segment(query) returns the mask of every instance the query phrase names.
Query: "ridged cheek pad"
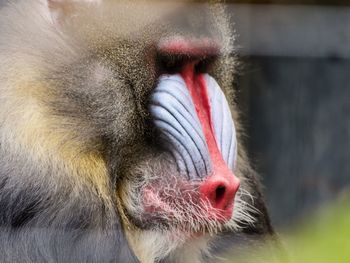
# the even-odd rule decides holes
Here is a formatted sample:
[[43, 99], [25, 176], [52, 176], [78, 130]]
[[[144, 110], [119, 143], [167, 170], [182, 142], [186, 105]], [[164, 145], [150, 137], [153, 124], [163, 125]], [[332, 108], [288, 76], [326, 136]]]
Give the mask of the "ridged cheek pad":
[[[151, 96], [150, 103], [150, 112], [155, 126], [159, 132], [161, 142], [165, 149], [170, 152], [176, 161], [180, 173], [190, 179], [199, 179], [211, 175], [213, 171], [213, 164], [210, 153], [212, 148], [208, 148], [208, 135], [203, 132], [203, 122], [199, 117], [200, 113], [197, 105], [194, 101], [192, 92], [187, 85], [183, 75], [176, 74], [174, 75], [165, 75], [161, 76], [156, 87]], [[206, 93], [209, 105], [208, 104], [210, 131], [214, 138], [217, 149], [220, 151], [222, 158], [230, 170], [234, 172], [237, 156], [237, 150], [236, 131], [228, 103], [224, 94], [216, 81], [212, 77], [207, 74], [201, 74], [200, 78], [205, 84]]]

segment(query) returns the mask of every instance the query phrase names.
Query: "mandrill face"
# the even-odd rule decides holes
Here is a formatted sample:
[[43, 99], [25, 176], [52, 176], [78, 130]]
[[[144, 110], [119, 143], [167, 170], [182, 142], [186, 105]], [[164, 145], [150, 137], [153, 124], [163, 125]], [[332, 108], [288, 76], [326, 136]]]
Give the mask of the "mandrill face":
[[232, 88], [235, 63], [233, 52], [233, 39], [229, 21], [222, 4], [193, 1], [106, 0], [19, 0], [10, 2], [0, 10], [0, 206], [0, 253], [4, 262], [22, 261], [57, 262], [91, 262], [194, 263], [205, 262], [233, 247], [238, 255], [245, 246], [252, 247], [274, 235], [256, 174], [250, 166], [240, 142], [240, 126]]
[[75, 55], [67, 58], [69, 66], [63, 72], [66, 83], [61, 83], [55, 92], [65, 103], [55, 105], [55, 113], [73, 117], [78, 113], [85, 118], [78, 127], [91, 148], [102, 153], [116, 196], [115, 201], [124, 224], [131, 231], [156, 231], [164, 233], [183, 234], [190, 237], [219, 232], [224, 229], [235, 229], [239, 222], [252, 219], [244, 208], [246, 203], [240, 199], [240, 161], [238, 157], [235, 118], [231, 112], [233, 99], [231, 87], [234, 70], [234, 60], [232, 56], [232, 34], [228, 26], [228, 21], [222, 6], [217, 4], [201, 4], [188, 1], [172, 3], [157, 1], [93, 1], [56, 7], [55, 1], [50, 1], [56, 26], [76, 49], [71, 52]]

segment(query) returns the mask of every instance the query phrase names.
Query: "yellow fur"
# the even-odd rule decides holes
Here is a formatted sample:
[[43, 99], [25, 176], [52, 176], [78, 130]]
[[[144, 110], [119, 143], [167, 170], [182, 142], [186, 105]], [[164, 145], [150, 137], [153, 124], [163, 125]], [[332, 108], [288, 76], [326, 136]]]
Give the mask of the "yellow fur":
[[21, 107], [12, 107], [17, 110], [11, 113], [18, 116], [17, 129], [15, 129], [21, 145], [23, 145], [28, 149], [40, 160], [44, 162], [50, 158], [66, 169], [67, 173], [71, 175], [72, 180], [82, 180], [93, 186], [102, 198], [108, 199], [108, 181], [107, 168], [102, 154], [97, 151], [87, 151], [83, 144], [87, 142], [71, 140], [74, 138], [74, 131], [65, 129], [57, 130], [58, 125], [68, 121], [63, 118], [50, 116], [40, 100], [51, 95], [43, 83], [37, 83], [30, 81], [23, 82], [17, 83], [15, 93], [12, 97], [12, 103], [15, 105], [21, 105]]

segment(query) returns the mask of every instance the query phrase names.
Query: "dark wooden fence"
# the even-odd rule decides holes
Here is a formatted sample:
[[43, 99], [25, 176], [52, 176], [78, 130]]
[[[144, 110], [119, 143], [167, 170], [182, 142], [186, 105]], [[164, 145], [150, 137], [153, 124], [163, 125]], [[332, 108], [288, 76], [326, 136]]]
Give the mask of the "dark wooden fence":
[[285, 226], [308, 214], [317, 208], [333, 200], [350, 185], [350, 8], [342, 7], [260, 6], [243, 6], [239, 5], [229, 8], [236, 26], [238, 37], [238, 53], [241, 54], [242, 68], [237, 81], [242, 109], [246, 117], [245, 122], [248, 132], [247, 142], [250, 155], [266, 186], [266, 194], [273, 221], [280, 226]]

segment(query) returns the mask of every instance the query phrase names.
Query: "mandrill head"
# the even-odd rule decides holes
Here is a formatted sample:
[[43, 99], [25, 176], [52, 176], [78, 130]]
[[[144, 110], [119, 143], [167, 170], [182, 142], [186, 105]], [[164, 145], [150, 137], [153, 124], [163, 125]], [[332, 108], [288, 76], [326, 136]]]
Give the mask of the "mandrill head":
[[[228, 19], [221, 4], [181, 1], [59, 0], [41, 0], [36, 3], [40, 8], [49, 10], [47, 17], [33, 18], [35, 31], [24, 33], [33, 45], [32, 49], [40, 55], [34, 55], [40, 65], [39, 70], [46, 88], [38, 97], [46, 108], [45, 112], [64, 124], [65, 140], [73, 139], [82, 153], [93, 153], [101, 157], [107, 169], [107, 184], [113, 194], [113, 201], [118, 210], [132, 246], [142, 259], [143, 248], [149, 246], [165, 253], [175, 246], [181, 246], [189, 240], [209, 240], [211, 236], [221, 231], [237, 229], [242, 223], [254, 221], [242, 195], [246, 192], [242, 172], [246, 168], [244, 153], [237, 141], [237, 114], [233, 104], [232, 86], [235, 61], [233, 55], [233, 38]], [[41, 34], [43, 41], [38, 42], [32, 41]], [[41, 23], [43, 19], [51, 22], [45, 24]]]

